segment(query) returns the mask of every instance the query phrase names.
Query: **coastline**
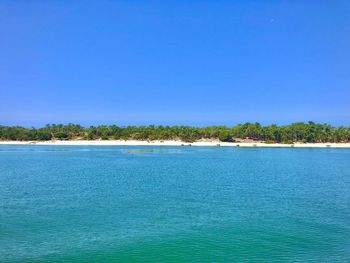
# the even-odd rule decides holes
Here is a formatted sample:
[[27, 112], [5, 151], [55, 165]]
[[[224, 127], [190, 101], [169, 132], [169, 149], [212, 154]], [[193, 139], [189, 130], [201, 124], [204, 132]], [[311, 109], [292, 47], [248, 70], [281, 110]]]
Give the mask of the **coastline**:
[[64, 141], [57, 140], [53, 141], [0, 141], [0, 145], [35, 145], [58, 146], [125, 146], [216, 146], [231, 147], [272, 148], [350, 148], [350, 143], [304, 143], [284, 144], [278, 143], [270, 144], [259, 142], [230, 142], [208, 141], [197, 141], [192, 143], [172, 140], [173, 141], [151, 141], [129, 140], [70, 140]]

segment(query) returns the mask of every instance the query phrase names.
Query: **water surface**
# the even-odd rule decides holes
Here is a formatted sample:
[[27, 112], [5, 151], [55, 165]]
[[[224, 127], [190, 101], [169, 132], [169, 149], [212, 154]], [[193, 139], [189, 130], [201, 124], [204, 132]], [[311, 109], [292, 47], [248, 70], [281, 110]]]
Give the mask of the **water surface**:
[[274, 149], [223, 147], [80, 146], [0, 146], [0, 262], [212, 262], [263, 261], [274, 262], [350, 262], [350, 149]]

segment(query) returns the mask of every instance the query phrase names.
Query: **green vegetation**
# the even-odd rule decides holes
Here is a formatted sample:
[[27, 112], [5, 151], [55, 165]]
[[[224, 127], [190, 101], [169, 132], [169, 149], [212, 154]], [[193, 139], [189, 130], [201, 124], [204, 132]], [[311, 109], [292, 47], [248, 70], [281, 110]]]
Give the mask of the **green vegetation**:
[[234, 142], [240, 139], [247, 139], [260, 141], [264, 141], [270, 143], [282, 143], [305, 142], [313, 143], [322, 142], [350, 142], [350, 127], [333, 127], [327, 124], [317, 124], [313, 122], [304, 123], [300, 122], [284, 126], [271, 125], [267, 126], [263, 126], [258, 123], [251, 123], [239, 124], [233, 127], [219, 126], [200, 127], [180, 126], [134, 126], [120, 127], [115, 125], [107, 126], [93, 126], [86, 128], [79, 125], [71, 124], [66, 125], [58, 124], [47, 125], [42, 128], [26, 128], [17, 126], [13, 127], [5, 126], [0, 126], [0, 140], [16, 140], [20, 141], [31, 140], [70, 140], [74, 139], [91, 140], [101, 139], [106, 140], [110, 139], [123, 140], [133, 139], [136, 140], [180, 140], [188, 142], [193, 142], [200, 139], [218, 139], [222, 141]]

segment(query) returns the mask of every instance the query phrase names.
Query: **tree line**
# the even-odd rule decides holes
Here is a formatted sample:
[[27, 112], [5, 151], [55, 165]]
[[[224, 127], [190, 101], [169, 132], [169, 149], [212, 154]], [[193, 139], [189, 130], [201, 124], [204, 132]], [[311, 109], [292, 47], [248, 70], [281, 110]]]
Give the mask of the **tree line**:
[[232, 127], [222, 126], [195, 127], [189, 126], [156, 126], [152, 125], [148, 126], [130, 126], [122, 127], [114, 125], [106, 126], [105, 125], [85, 127], [75, 124], [50, 124], [40, 128], [28, 128], [17, 126], [0, 126], [0, 140], [32, 141], [61, 140], [107, 140], [111, 139], [120, 140], [181, 140], [187, 142], [193, 142], [202, 139], [217, 139], [224, 142], [233, 142], [240, 139], [248, 139], [260, 141], [264, 141], [268, 143], [288, 143], [301, 142], [305, 143], [334, 142], [350, 142], [350, 127], [346, 127], [342, 126], [336, 127], [326, 124], [318, 124], [311, 121], [307, 123], [300, 122], [289, 125], [284, 125], [278, 126], [274, 124], [273, 125], [263, 126], [258, 123], [251, 123], [239, 124]]

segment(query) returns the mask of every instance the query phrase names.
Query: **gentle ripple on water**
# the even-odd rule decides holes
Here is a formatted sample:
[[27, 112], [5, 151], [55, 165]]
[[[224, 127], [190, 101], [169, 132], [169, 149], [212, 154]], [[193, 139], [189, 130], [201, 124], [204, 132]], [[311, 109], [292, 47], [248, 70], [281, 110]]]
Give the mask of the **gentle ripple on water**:
[[256, 261], [271, 262], [350, 262], [350, 149], [260, 149], [211, 147], [95, 146], [8, 146], [2, 145], [0, 151], [0, 262], [25, 262], [29, 261], [52, 262], [114, 262], [252, 262]]

